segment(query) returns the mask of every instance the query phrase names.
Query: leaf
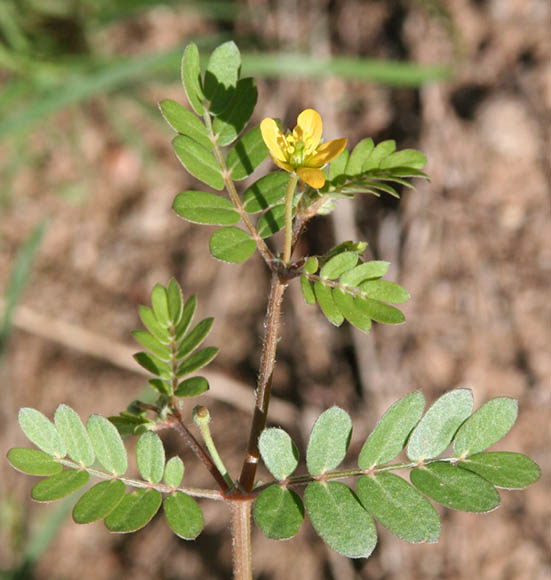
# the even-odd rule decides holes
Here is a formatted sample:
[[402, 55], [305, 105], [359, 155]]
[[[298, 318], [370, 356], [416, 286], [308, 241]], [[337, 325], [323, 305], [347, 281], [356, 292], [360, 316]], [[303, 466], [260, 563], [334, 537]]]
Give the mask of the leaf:
[[138, 330], [136, 331], [132, 331], [132, 335], [137, 342], [147, 349], [162, 361], [167, 362], [171, 361], [172, 355], [170, 350], [167, 345], [162, 344], [151, 334], [145, 331]]
[[177, 195], [174, 200], [173, 207], [174, 211], [181, 217], [192, 223], [212, 225], [232, 225], [236, 223], [240, 220], [240, 215], [234, 208], [231, 202], [227, 199], [215, 194], [199, 191], [187, 191]]
[[358, 460], [358, 466], [362, 469], [366, 469], [389, 462], [397, 456], [404, 447], [411, 431], [422, 417], [425, 404], [425, 400], [422, 392], [418, 391], [406, 395], [396, 402], [387, 410], [365, 442], [361, 450]]
[[295, 471], [298, 464], [299, 453], [293, 441], [286, 431], [280, 428], [268, 428], [262, 432], [258, 441], [259, 450], [263, 460], [267, 468], [274, 477], [279, 480], [284, 480]]
[[176, 327], [179, 323], [183, 314], [183, 297], [181, 288], [177, 282], [173, 279], [171, 279], [167, 287], [167, 298], [169, 315], [172, 322]]
[[202, 343], [208, 335], [212, 327], [215, 318], [206, 318], [199, 322], [191, 332], [184, 338], [179, 346], [177, 353], [177, 358], [180, 359], [185, 357]]
[[163, 344], [170, 344], [170, 338], [167, 329], [160, 325], [152, 309], [141, 304], [138, 309], [139, 315], [143, 324], [153, 336]]
[[284, 488], [278, 485], [272, 485], [262, 491], [255, 501], [253, 509], [253, 515], [255, 522], [260, 528], [266, 537], [279, 540], [289, 539], [297, 534], [304, 520], [304, 507], [300, 498], [294, 491]]
[[178, 135], [171, 141], [176, 154], [180, 161], [191, 175], [215, 189], [221, 191], [224, 187], [224, 180], [221, 174], [220, 168], [208, 149], [207, 149], [186, 135]]
[[166, 289], [160, 284], [156, 284], [153, 289], [151, 295], [152, 308], [157, 320], [163, 327], [168, 328], [171, 324], [170, 314], [168, 308], [168, 298]]
[[334, 289], [332, 293], [335, 304], [347, 320], [356, 327], [366, 333], [370, 332], [371, 326], [371, 318], [365, 314], [361, 308], [358, 308], [358, 299], [338, 289]]
[[363, 165], [366, 163], [374, 148], [374, 143], [372, 138], [364, 138], [354, 148], [351, 154], [346, 167], [345, 174], [351, 176], [361, 174], [363, 170]]
[[209, 245], [212, 256], [222, 261], [232, 263], [239, 263], [245, 261], [253, 255], [256, 249], [256, 242], [250, 237], [248, 233], [234, 226], [219, 229], [211, 236]]
[[316, 531], [333, 550], [350, 558], [367, 558], [372, 553], [377, 541], [376, 529], [372, 520], [350, 488], [339, 482], [328, 482], [324, 484], [314, 481], [307, 486], [304, 496], [306, 510]]
[[148, 431], [140, 436], [136, 445], [136, 460], [139, 472], [145, 480], [154, 483], [160, 482], [163, 476], [165, 461], [165, 454], [163, 445], [158, 435], [152, 431]]
[[313, 274], [317, 271], [318, 267], [318, 260], [316, 257], [310, 256], [306, 261], [303, 268], [304, 272], [309, 274]]
[[238, 81], [229, 103], [225, 109], [213, 120], [213, 129], [219, 145], [224, 146], [229, 144], [234, 141], [250, 119], [256, 105], [258, 93], [254, 79], [250, 78], [246, 78]]
[[368, 298], [358, 297], [355, 302], [357, 308], [361, 310], [365, 314], [377, 322], [387, 324], [398, 324], [404, 322], [405, 318], [402, 312], [392, 306], [390, 306], [379, 301]]
[[396, 536], [410, 543], [418, 543], [422, 542], [433, 543], [437, 542], [440, 534], [441, 526], [439, 515], [431, 504], [414, 488], [402, 478], [392, 473], [380, 473], [370, 477], [362, 476], [357, 483], [357, 494], [365, 509], [378, 521]]
[[208, 381], [203, 377], [199, 376], [189, 378], [179, 383], [174, 393], [176, 396], [183, 397], [190, 397], [197, 396], [209, 390], [209, 385]]
[[173, 532], [179, 537], [187, 540], [191, 540], [197, 537], [201, 532], [203, 528], [203, 517], [202, 512], [197, 502], [183, 492], [178, 491], [165, 498], [163, 506], [166, 518], [169, 525]]
[[456, 456], [468, 456], [483, 451], [498, 441], [507, 434], [517, 419], [518, 405], [516, 400], [506, 397], [498, 397], [490, 400], [481, 407], [461, 425], [454, 439], [454, 452]]
[[161, 493], [153, 489], [139, 489], [126, 494], [120, 502], [114, 509], [105, 519], [105, 524], [108, 529], [113, 532], [125, 533], [137, 531], [146, 525], [158, 511], [162, 501]]
[[243, 194], [243, 202], [244, 208], [247, 212], [252, 214], [257, 213], [274, 205], [285, 197], [286, 188], [289, 181], [289, 174], [281, 171], [278, 171], [269, 173], [255, 182], [255, 183], [245, 190]]
[[457, 465], [461, 468], [473, 472], [482, 477], [496, 487], [507, 489], [522, 489], [533, 483], [539, 479], [541, 475], [541, 471], [538, 465], [528, 457], [522, 454], [510, 452], [490, 452], [486, 453], [478, 453], [460, 461]]
[[412, 149], [405, 149], [391, 154], [381, 161], [380, 166], [379, 164], [380, 169], [391, 169], [397, 167], [409, 167], [419, 169], [423, 169], [427, 163], [427, 159], [425, 155], [419, 151]]
[[22, 430], [28, 439], [41, 450], [50, 455], [55, 457], [62, 458], [67, 455], [67, 450], [65, 442], [52, 423], [44, 414], [37, 410], [28, 407], [19, 409], [18, 420], [19, 424]]
[[335, 326], [340, 326], [344, 320], [344, 317], [334, 302], [333, 296], [331, 288], [320, 282], [315, 282], [314, 287], [317, 300], [322, 311], [328, 320]]
[[183, 461], [178, 456], [174, 456], [167, 461], [165, 466], [164, 475], [164, 480], [166, 484], [171, 487], [176, 488], [180, 486], [183, 478], [185, 469]]
[[158, 103], [164, 118], [172, 128], [180, 134], [188, 136], [209, 151], [213, 150], [213, 144], [205, 126], [199, 118], [180, 104], [170, 99], [166, 99]]
[[193, 295], [185, 302], [181, 319], [177, 326], [175, 330], [175, 338], [177, 342], [183, 337], [187, 330], [193, 318], [196, 308], [197, 304], [197, 300], [195, 295]]
[[305, 275], [301, 275], [300, 280], [301, 288], [306, 304], [312, 305], [316, 303], [316, 298], [313, 285], [308, 279]]
[[310, 437], [307, 450], [307, 467], [310, 474], [319, 475], [337, 467], [344, 459], [349, 443], [352, 430], [352, 423], [349, 414], [338, 406], [334, 406], [320, 414], [314, 425]]
[[33, 487], [31, 492], [31, 496], [35, 501], [46, 502], [58, 500], [71, 494], [78, 490], [88, 482], [89, 476], [88, 472], [81, 470], [68, 469], [42, 480]]
[[125, 494], [125, 484], [121, 481], [117, 479], [98, 483], [85, 493], [74, 506], [72, 515], [75, 522], [81, 524], [87, 524], [105, 518], [120, 502]]
[[228, 41], [215, 48], [210, 57], [204, 79], [204, 95], [211, 102], [210, 109], [211, 112], [217, 114], [222, 111], [232, 96], [234, 87], [236, 86], [241, 65], [241, 57], [237, 45], [232, 41]]
[[172, 372], [169, 366], [158, 358], [151, 354], [143, 352], [140, 352], [133, 355], [133, 357], [138, 364], [153, 374], [161, 377], [165, 379], [168, 379], [172, 377]]
[[92, 465], [95, 460], [95, 456], [91, 441], [85, 428], [78, 414], [69, 406], [62, 404], [57, 407], [54, 417], [55, 425], [57, 430], [65, 441], [70, 458], [77, 463], [81, 463], [86, 466]]
[[487, 512], [496, 508], [499, 504], [499, 494], [489, 482], [469, 471], [461, 469], [447, 462], [439, 461], [426, 466], [413, 469], [410, 474], [411, 481], [415, 487], [430, 498], [439, 503], [453, 509], [470, 512]]
[[343, 274], [340, 279], [340, 284], [356, 287], [361, 283], [367, 280], [379, 278], [385, 275], [389, 267], [390, 263], [385, 261], [370, 261], [361, 264]]
[[347, 252], [345, 251], [329, 259], [322, 267], [319, 273], [320, 277], [332, 280], [339, 278], [343, 273], [354, 268], [358, 260], [358, 255], [354, 252]]
[[363, 282], [360, 286], [360, 290], [366, 294], [369, 298], [380, 301], [387, 302], [393, 304], [400, 304], [405, 302], [410, 299], [409, 293], [396, 283], [384, 280], [372, 280]]
[[90, 416], [86, 425], [97, 459], [107, 472], [110, 472], [116, 475], [123, 475], [127, 469], [127, 455], [120, 435], [112, 423], [100, 415], [95, 414]]
[[262, 238], [266, 238], [280, 231], [285, 226], [285, 214], [286, 208], [284, 203], [273, 207], [265, 212], [261, 218], [258, 221], [256, 225], [258, 233]]
[[42, 451], [36, 449], [22, 448], [13, 448], [8, 451], [7, 457], [11, 465], [20, 472], [32, 475], [43, 476], [56, 474], [62, 471], [62, 465], [56, 461], [48, 454]]
[[196, 352], [195, 354], [184, 360], [178, 368], [176, 374], [177, 377], [181, 377], [191, 373], [203, 367], [213, 360], [213, 359], [217, 354], [219, 349], [215, 347], [206, 347]]
[[230, 173], [233, 180], [238, 181], [244, 179], [253, 173], [256, 168], [268, 157], [268, 150], [263, 140], [259, 126], [252, 129], [243, 135], [229, 152], [226, 161], [226, 165]]
[[328, 178], [331, 182], [340, 177], [345, 175], [345, 172], [349, 157], [349, 153], [347, 149], [345, 149], [330, 163]]
[[[166, 395], [171, 395], [171, 382], [165, 380], [154, 378], [156, 379], [150, 379], [147, 383], [151, 386], [161, 394]], [[119, 431], [120, 433], [120, 428]]]
[[201, 86], [201, 76], [199, 54], [196, 44], [190, 42], [185, 49], [182, 61], [181, 70], [182, 81], [186, 95], [190, 104], [198, 115], [202, 115], [204, 110], [203, 103], [204, 96]]
[[371, 154], [368, 158], [363, 164], [362, 171], [364, 172], [379, 168], [381, 161], [395, 151], [396, 145], [395, 140], [387, 140], [378, 144], [373, 150]]
[[411, 434], [407, 448], [407, 455], [413, 462], [422, 459], [431, 459], [441, 454], [449, 445], [458, 428], [472, 412], [473, 402], [472, 392], [468, 389], [455, 389], [443, 395], [432, 405]]

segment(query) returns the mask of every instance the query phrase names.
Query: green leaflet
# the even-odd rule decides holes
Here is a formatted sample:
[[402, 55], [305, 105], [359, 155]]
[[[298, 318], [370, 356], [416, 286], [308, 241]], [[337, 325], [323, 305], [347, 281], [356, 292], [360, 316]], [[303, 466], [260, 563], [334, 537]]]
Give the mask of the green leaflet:
[[375, 147], [367, 159], [364, 163], [362, 167], [362, 171], [364, 172], [379, 168], [381, 161], [395, 151], [396, 147], [396, 144], [394, 140], [388, 140], [380, 143]]
[[471, 391], [467, 389], [456, 389], [443, 395], [432, 405], [411, 434], [407, 448], [407, 455], [413, 462], [422, 459], [430, 459], [438, 456], [448, 447], [458, 428], [472, 412], [473, 400]]
[[331, 288], [320, 282], [315, 282], [314, 287], [316, 298], [322, 311], [328, 320], [335, 326], [340, 326], [344, 320], [344, 316], [334, 302], [333, 296]]
[[182, 59], [181, 72], [182, 80], [185, 92], [189, 102], [192, 107], [198, 115], [202, 115], [204, 110], [203, 103], [204, 96], [202, 89], [199, 53], [196, 44], [190, 43], [186, 48]]
[[226, 227], [218, 230], [211, 236], [210, 243], [210, 251], [213, 257], [225, 262], [234, 263], [239, 263], [245, 261], [253, 255], [256, 249], [256, 243], [247, 232], [236, 227]]
[[332, 182], [336, 179], [344, 176], [349, 157], [349, 153], [347, 149], [344, 149], [339, 156], [332, 161], [329, 168], [328, 181]]
[[380, 169], [391, 169], [397, 167], [407, 167], [421, 170], [425, 167], [427, 160], [426, 156], [419, 151], [412, 149], [405, 149], [391, 154], [384, 158], [379, 165]]
[[285, 213], [286, 209], [285, 204], [274, 205], [271, 209], [266, 211], [258, 221], [256, 225], [259, 235], [263, 238], [267, 238], [281, 230], [285, 224]]
[[357, 494], [365, 509], [378, 521], [398, 537], [408, 542], [415, 543], [423, 542], [434, 543], [439, 539], [441, 524], [438, 514], [432, 505], [414, 488], [402, 478], [392, 473], [380, 473], [370, 477], [360, 477], [357, 483]]
[[364, 138], [354, 148], [347, 163], [345, 172], [347, 176], [352, 176], [360, 174], [364, 171], [363, 167], [369, 158], [374, 148], [374, 143], [372, 138]]
[[165, 498], [163, 506], [166, 518], [169, 525], [173, 532], [179, 537], [183, 539], [190, 540], [195, 539], [201, 532], [203, 528], [203, 516], [200, 508], [195, 500], [182, 492], [178, 491]]
[[66, 457], [67, 451], [66, 445], [63, 439], [49, 419], [39, 411], [31, 408], [23, 408], [19, 410], [18, 421], [21, 428], [24, 433], [29, 440], [47, 454], [60, 458]]
[[323, 265], [319, 273], [320, 277], [332, 280], [339, 278], [344, 273], [354, 268], [358, 261], [358, 254], [354, 252], [343, 252], [331, 258]]
[[192, 377], [180, 382], [175, 390], [174, 395], [181, 397], [190, 397], [197, 396], [205, 392], [210, 389], [207, 379], [198, 375], [197, 377]]
[[95, 455], [90, 438], [78, 414], [69, 406], [61, 404], [57, 409], [54, 416], [54, 421], [57, 429], [66, 443], [69, 457], [77, 463], [81, 463], [86, 466], [92, 465], [95, 459]]
[[306, 459], [309, 473], [313, 475], [319, 475], [335, 468], [343, 461], [349, 444], [352, 430], [352, 423], [348, 413], [335, 405], [321, 414], [316, 421], [311, 433], [308, 445]]
[[362, 469], [366, 469], [389, 462], [397, 456], [404, 447], [411, 431], [421, 419], [425, 405], [425, 400], [422, 392], [419, 391], [406, 395], [392, 405], [385, 413], [365, 442], [358, 458], [358, 466]]
[[301, 275], [300, 279], [301, 289], [302, 293], [307, 304], [312, 305], [316, 303], [316, 297], [313, 284], [311, 283], [305, 275]]
[[174, 456], [167, 461], [165, 466], [164, 475], [164, 480], [166, 484], [174, 488], [176, 488], [180, 486], [183, 478], [185, 469], [183, 461], [177, 456]]
[[285, 479], [294, 472], [298, 464], [299, 453], [294, 443], [289, 435], [282, 428], [268, 428], [262, 432], [258, 442], [260, 453], [265, 464], [269, 471], [276, 479], [281, 480]]
[[461, 468], [471, 471], [482, 477], [496, 487], [507, 489], [521, 489], [533, 483], [539, 479], [541, 475], [541, 471], [538, 465], [526, 456], [518, 453], [508, 452], [491, 452], [487, 453], [480, 453], [473, 455], [457, 464]]
[[170, 99], [165, 99], [158, 104], [165, 119], [172, 128], [180, 134], [186, 135], [201, 145], [210, 152], [213, 148], [213, 144], [205, 126], [199, 118], [180, 104]]
[[127, 533], [136, 531], [147, 525], [159, 509], [162, 500], [161, 495], [158, 491], [151, 489], [147, 490], [143, 489], [139, 489], [126, 494], [120, 502], [110, 513], [104, 520], [107, 528], [112, 532]]
[[156, 483], [160, 482], [163, 476], [165, 463], [165, 454], [163, 445], [158, 435], [152, 431], [148, 431], [140, 436], [136, 445], [136, 460], [139, 471], [144, 480]]
[[165, 379], [170, 379], [172, 376], [171, 368], [164, 362], [153, 355], [144, 352], [140, 352], [133, 355], [134, 358], [138, 364], [153, 374]]
[[85, 471], [71, 469], [67, 469], [40, 481], [34, 486], [31, 492], [31, 496], [35, 501], [46, 502], [58, 500], [75, 492], [87, 483], [89, 479], [89, 474]]
[[368, 298], [358, 297], [355, 302], [357, 308], [361, 310], [365, 315], [377, 322], [387, 324], [398, 324], [404, 322], [405, 318], [402, 312], [392, 306], [385, 304], [382, 302]]
[[183, 310], [183, 296], [181, 288], [177, 282], [172, 278], [167, 285], [167, 300], [170, 319], [175, 326], [177, 326], [182, 318]]
[[232, 97], [239, 75], [241, 64], [241, 58], [239, 50], [237, 46], [233, 41], [229, 41], [220, 45], [214, 49], [210, 56], [205, 74], [203, 88], [205, 97], [210, 101], [210, 111], [215, 114], [221, 113]]
[[183, 361], [178, 368], [176, 374], [177, 377], [182, 377], [199, 369], [211, 362], [218, 352], [218, 348], [214, 347], [207, 347], [198, 351]]
[[231, 174], [231, 178], [236, 181], [244, 179], [253, 173], [256, 168], [268, 157], [268, 150], [263, 140], [259, 125], [250, 130], [241, 137], [229, 152], [226, 161], [226, 165]]
[[158, 358], [162, 361], [167, 362], [171, 361], [172, 355], [168, 346], [161, 343], [152, 335], [145, 331], [137, 330], [131, 332], [136, 341], [140, 343], [143, 347], [147, 349]]
[[199, 180], [217, 190], [222, 190], [225, 184], [219, 167], [215, 159], [207, 149], [186, 135], [178, 135], [173, 139], [172, 143], [175, 153], [188, 172]]
[[499, 504], [499, 495], [490, 482], [471, 472], [452, 465], [447, 462], [439, 461], [426, 466], [413, 469], [410, 474], [411, 481], [415, 487], [430, 498], [439, 503], [453, 509], [470, 512], [486, 512], [495, 509]]
[[409, 293], [396, 283], [384, 280], [371, 280], [361, 283], [360, 290], [366, 294], [368, 298], [393, 304], [400, 304], [405, 302], [410, 299]]
[[244, 128], [248, 122], [254, 110], [257, 101], [258, 93], [254, 79], [250, 78], [246, 78], [238, 81], [230, 101], [224, 110], [220, 114], [216, 116], [213, 122], [213, 129], [219, 145], [224, 146], [229, 144], [234, 141]]
[[462, 424], [454, 439], [454, 451], [456, 456], [462, 456], [472, 455], [483, 451], [504, 437], [515, 423], [518, 411], [518, 405], [516, 400], [506, 397], [497, 397], [487, 402]]
[[206, 192], [198, 191], [187, 191], [177, 195], [174, 200], [173, 207], [174, 211], [181, 217], [192, 223], [212, 225], [232, 225], [236, 223], [240, 220], [240, 216], [229, 200], [218, 195]]
[[160, 342], [166, 345], [170, 343], [170, 340], [167, 328], [163, 327], [158, 321], [152, 309], [144, 305], [140, 305], [138, 310], [141, 321], [151, 334]]
[[196, 308], [197, 304], [197, 300], [196, 295], [192, 295], [184, 304], [182, 316], [180, 321], [176, 327], [175, 337], [178, 342], [185, 334], [193, 318]]
[[8, 451], [7, 457], [11, 465], [20, 472], [31, 475], [44, 476], [56, 474], [62, 471], [62, 465], [56, 461], [48, 454], [42, 451], [36, 449], [22, 448], [13, 448]]
[[86, 425], [97, 459], [107, 472], [110, 472], [116, 475], [122, 475], [126, 473], [127, 467], [127, 456], [125, 448], [119, 433], [112, 423], [102, 416], [96, 414], [90, 416]]
[[332, 292], [334, 302], [346, 319], [346, 320], [359, 329], [366, 333], [370, 332], [371, 326], [371, 317], [365, 314], [361, 306], [359, 297], [358, 299], [338, 289], [334, 289]]
[[313, 274], [317, 271], [318, 267], [318, 260], [316, 257], [310, 256], [306, 261], [303, 268], [304, 272], [309, 274]]
[[339, 482], [328, 482], [324, 484], [315, 481], [307, 485], [304, 495], [305, 506], [309, 517], [316, 531], [333, 550], [350, 558], [367, 558], [372, 552], [376, 544], [377, 538], [375, 527], [372, 520], [350, 488]]
[[151, 297], [152, 308], [157, 320], [163, 327], [168, 328], [171, 324], [170, 314], [168, 306], [168, 297], [166, 289], [160, 284], [156, 284], [152, 290]]
[[354, 287], [360, 286], [361, 283], [367, 280], [380, 278], [385, 275], [388, 270], [390, 263], [385, 261], [370, 261], [361, 264], [343, 274], [340, 279], [340, 283], [346, 285]]
[[85, 493], [74, 506], [72, 515], [75, 522], [81, 524], [87, 524], [105, 518], [120, 502], [124, 496], [125, 492], [125, 484], [121, 481], [116, 479], [98, 483]]
[[272, 485], [261, 492], [254, 503], [253, 514], [255, 522], [260, 528], [266, 537], [273, 539], [281, 540], [288, 539], [296, 535], [302, 525], [304, 518], [304, 507], [300, 498], [294, 491], [284, 488], [278, 485]]
[[243, 201], [244, 209], [249, 213], [254, 214], [271, 207], [281, 200], [285, 197], [286, 188], [289, 181], [289, 174], [282, 171], [277, 171], [268, 174], [258, 180], [243, 192]]
[[195, 326], [193, 330], [189, 332], [181, 342], [178, 348], [177, 357], [179, 359], [183, 358], [197, 348], [205, 339], [208, 335], [212, 327], [215, 318], [206, 318], [201, 321]]

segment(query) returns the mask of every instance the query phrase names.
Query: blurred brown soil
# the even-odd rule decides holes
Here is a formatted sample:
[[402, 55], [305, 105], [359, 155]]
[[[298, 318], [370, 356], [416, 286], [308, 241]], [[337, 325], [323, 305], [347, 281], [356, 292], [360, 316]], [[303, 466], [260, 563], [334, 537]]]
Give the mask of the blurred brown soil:
[[[347, 136], [352, 145], [365, 136], [397, 139], [399, 147], [416, 146], [427, 154], [432, 182], [405, 193], [401, 201], [359, 198], [309, 227], [301, 250], [316, 254], [345, 239], [366, 239], [371, 257], [392, 261], [389, 278], [399, 281], [414, 297], [405, 307], [406, 325], [375, 329], [367, 338], [346, 327], [332, 329], [315, 308], [305, 306], [296, 285], [288, 292], [274, 385], [275, 395], [298, 406], [300, 420], [284, 425], [303, 447], [313, 420], [324, 408], [336, 403], [350, 410], [355, 424], [351, 457], [387, 406], [403, 394], [421, 388], [430, 402], [456, 385], [473, 388], [477, 406], [499, 394], [519, 399], [519, 420], [511, 433], [495, 447], [529, 454], [543, 467], [544, 479], [524, 492], [503, 492], [501, 509], [481, 516], [442, 510], [443, 530], [438, 545], [407, 545], [380, 528], [379, 546], [369, 560], [351, 562], [329, 551], [306, 523], [293, 542], [272, 542], [256, 531], [253, 539], [257, 578], [279, 580], [353, 579], [542, 580], [549, 577], [549, 500], [550, 282], [551, 251], [549, 213], [550, 172], [551, 36], [550, 5], [544, 0], [467, 0], [403, 2], [340, 0], [333, 2], [276, 3], [256, 1], [254, 18], [235, 23], [235, 37], [257, 34], [267, 47], [367, 57], [406, 58], [425, 63], [457, 63], [453, 81], [416, 90], [389, 88], [340, 80], [260, 81], [256, 123], [266, 115], [279, 116], [290, 126], [301, 109], [313, 105], [323, 114], [327, 138]], [[118, 97], [101, 97], [75, 111], [66, 111], [47, 121], [30, 142], [36, 163], [20, 171], [11, 185], [13, 196], [2, 216], [3, 242], [0, 275], [5, 282], [16, 250], [42, 216], [51, 219], [23, 305], [32, 312], [93, 332], [109, 342], [131, 344], [129, 331], [138, 327], [137, 304], [146, 303], [153, 284], [176, 276], [187, 294], [199, 293], [199, 315], [217, 317], [210, 343], [222, 346], [215, 370], [254, 389], [268, 278], [260, 258], [240, 267], [217, 263], [208, 256], [209, 229], [180, 221], [170, 210], [173, 195], [195, 185], [170, 152], [170, 132]], [[177, 540], [159, 516], [146, 530], [127, 536], [109, 535], [100, 523], [81, 527], [67, 520], [36, 568], [36, 579], [218, 579], [230, 577], [231, 563], [227, 513], [221, 520], [217, 505], [202, 502], [207, 527], [195, 544]], [[35, 332], [15, 329], [4, 364], [0, 439], [3, 450], [26, 443], [14, 419], [18, 408], [31, 405], [51, 416], [59, 401], [73, 406], [84, 418], [91, 413], [114, 414], [144, 390], [144, 377], [71, 347], [74, 336], [58, 336], [41, 317]], [[197, 16], [182, 22], [169, 9], [141, 17], [136, 25], [117, 27], [104, 41], [122, 52], [157, 50], [188, 35], [212, 32], [216, 26]], [[214, 435], [231, 471], [236, 473], [246, 441], [249, 415], [214, 397], [205, 400], [212, 411]], [[49, 507], [29, 502], [31, 482], [1, 462], [1, 492], [30, 530], [37, 529]], [[0, 546], [2, 566], [16, 566], [20, 552], [15, 535], [4, 526]], [[141, 94], [150, 103], [169, 97], [185, 101], [175, 73], [172, 86], [151, 86]], [[132, 125], [140, 142], [124, 143], [108, 109]], [[187, 485], [209, 485], [209, 481], [185, 452]], [[84, 197], [75, 202], [58, 194], [68, 182], [82, 185]], [[68, 127], [79, 126], [77, 150]]]

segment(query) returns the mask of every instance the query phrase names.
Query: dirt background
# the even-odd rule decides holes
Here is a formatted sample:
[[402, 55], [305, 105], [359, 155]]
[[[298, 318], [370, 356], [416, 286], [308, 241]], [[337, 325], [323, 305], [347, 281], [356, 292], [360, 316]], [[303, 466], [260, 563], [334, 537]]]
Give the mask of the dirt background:
[[[454, 64], [453, 80], [416, 89], [390, 88], [357, 81], [309, 79], [259, 80], [259, 103], [253, 120], [276, 115], [292, 126], [298, 112], [311, 105], [323, 114], [326, 138], [347, 136], [352, 145], [365, 136], [396, 139], [399, 147], [415, 146], [426, 153], [431, 180], [400, 200], [357, 198], [309, 227], [301, 250], [316, 254], [347, 238], [368, 240], [370, 257], [392, 261], [388, 278], [399, 281], [414, 297], [405, 307], [407, 324], [362, 335], [349, 327], [331, 328], [315, 307], [305, 307], [296, 283], [288, 292], [273, 391], [278, 398], [273, 423], [285, 426], [303, 447], [314, 417], [335, 403], [351, 410], [355, 427], [351, 451], [355, 453], [386, 407], [403, 394], [421, 387], [429, 403], [451, 387], [472, 387], [477, 406], [499, 394], [519, 399], [519, 419], [511, 434], [494, 448], [527, 453], [549, 474], [550, 280], [549, 168], [551, 83], [550, 4], [544, 0], [359, 1], [349, 0], [292, 2], [250, 1], [251, 17], [217, 21], [177, 6], [152, 9], [91, 39], [98, 49], [132, 55], [166, 48], [189, 37], [220, 32], [264, 48], [361, 57], [407, 59], [430, 64]], [[199, 315], [217, 317], [209, 343], [221, 346], [207, 403], [214, 417], [213, 432], [231, 472], [237, 472], [248, 431], [248, 414], [258, 362], [268, 276], [258, 256], [245, 265], [221, 265], [208, 257], [209, 229], [180, 221], [169, 208], [174, 194], [194, 185], [170, 150], [170, 130], [143, 113], [141, 107], [113, 96], [102, 96], [48, 118], [27, 143], [33, 160], [9, 179], [10, 198], [3, 206], [0, 278], [4, 284], [18, 249], [40, 219], [49, 217], [47, 232], [15, 320], [15, 326], [2, 366], [1, 450], [26, 443], [15, 420], [18, 407], [32, 406], [51, 416], [59, 401], [71, 405], [82, 415], [116, 413], [145, 389], [144, 377], [132, 370], [130, 330], [138, 327], [137, 304], [146, 303], [153, 284], [176, 276], [187, 294], [199, 293]], [[503, 492], [501, 509], [483, 516], [442, 510], [443, 530], [438, 545], [406, 545], [379, 527], [379, 545], [370, 560], [349, 561], [326, 549], [307, 522], [293, 542], [270, 542], [257, 529], [253, 538], [256, 576], [263, 580], [371, 579], [538, 580], [549, 578], [550, 480], [547, 476], [524, 492]], [[227, 513], [219, 518], [218, 504], [202, 503], [207, 527], [195, 544], [177, 540], [159, 516], [143, 531], [128, 536], [108, 535], [101, 523], [79, 527], [67, 518], [34, 568], [18, 577], [45, 579], [222, 579], [232, 575]], [[0, 465], [2, 496], [0, 556], [3, 570], [16, 569], [31, 549], [30, 541], [56, 507], [30, 503], [31, 478], [15, 473], [4, 460]], [[167, 96], [185, 101], [175, 70], [173, 85], [146, 82], [140, 94], [150, 105]], [[208, 481], [186, 451], [186, 484], [208, 485]], [[125, 141], [117, 127], [118, 116], [135, 130]], [[174, 453], [176, 441], [166, 441]]]

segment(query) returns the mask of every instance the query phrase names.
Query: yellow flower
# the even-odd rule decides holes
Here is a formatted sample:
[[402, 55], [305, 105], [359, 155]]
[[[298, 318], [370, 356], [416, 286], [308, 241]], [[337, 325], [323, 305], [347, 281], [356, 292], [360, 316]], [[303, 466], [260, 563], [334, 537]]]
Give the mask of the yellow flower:
[[322, 120], [318, 112], [312, 109], [306, 109], [300, 113], [297, 119], [297, 124], [292, 132], [283, 133], [272, 118], [266, 118], [261, 122], [260, 127], [263, 139], [275, 164], [288, 172], [295, 172], [306, 183], [313, 188], [318, 189], [325, 185], [326, 178], [321, 168], [340, 154], [346, 146], [348, 140], [343, 138], [333, 140], [320, 144], [322, 132]]

